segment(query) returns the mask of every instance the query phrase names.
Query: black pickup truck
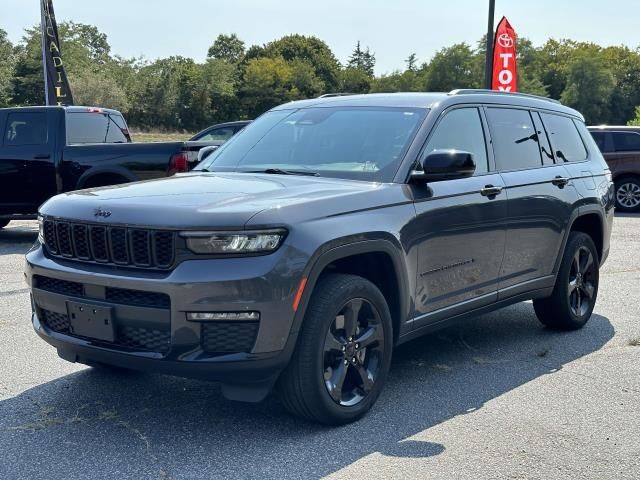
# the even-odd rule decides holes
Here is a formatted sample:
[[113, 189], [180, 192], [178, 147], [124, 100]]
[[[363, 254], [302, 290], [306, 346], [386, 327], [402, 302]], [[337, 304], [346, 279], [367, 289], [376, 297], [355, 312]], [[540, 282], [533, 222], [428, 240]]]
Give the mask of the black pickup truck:
[[121, 113], [114, 110], [91, 107], [26, 107], [18, 108], [0, 109], [0, 214], [0, 228], [6, 226], [10, 220], [35, 218], [38, 206], [56, 194], [85, 188], [110, 185], [163, 177], [190, 170], [196, 163], [198, 150], [205, 145], [218, 145], [223, 142], [188, 142], [132, 143], [126, 122]]

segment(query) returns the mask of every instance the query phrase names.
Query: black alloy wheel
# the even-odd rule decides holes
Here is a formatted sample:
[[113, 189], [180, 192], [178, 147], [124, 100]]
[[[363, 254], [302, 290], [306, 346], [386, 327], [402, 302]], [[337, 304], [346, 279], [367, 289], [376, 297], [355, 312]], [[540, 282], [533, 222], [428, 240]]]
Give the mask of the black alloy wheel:
[[343, 406], [353, 406], [362, 401], [371, 391], [379, 374], [381, 361], [384, 355], [384, 332], [378, 312], [372, 304], [363, 298], [355, 298], [349, 300], [339, 311], [327, 332], [324, 347], [324, 380], [328, 393], [335, 402]]
[[540, 322], [550, 328], [560, 330], [573, 330], [581, 328], [587, 323], [590, 318], [596, 303], [599, 283], [599, 261], [598, 252], [592, 238], [587, 233], [575, 231], [570, 233], [556, 278], [556, 282], [551, 296], [534, 300], [533, 304], [536, 315]]
[[375, 284], [365, 278], [349, 274], [332, 273], [321, 276], [314, 288], [305, 311], [294, 354], [278, 381], [277, 389], [284, 406], [295, 415], [316, 422], [329, 425], [343, 425], [359, 419], [369, 411], [382, 391], [390, 367], [393, 344], [393, 328], [390, 311], [384, 296]]
[[596, 269], [596, 263], [590, 250], [586, 246], [582, 246], [577, 249], [573, 258], [570, 269], [568, 289], [569, 303], [572, 313], [577, 317], [583, 317], [592, 307], [594, 302]]

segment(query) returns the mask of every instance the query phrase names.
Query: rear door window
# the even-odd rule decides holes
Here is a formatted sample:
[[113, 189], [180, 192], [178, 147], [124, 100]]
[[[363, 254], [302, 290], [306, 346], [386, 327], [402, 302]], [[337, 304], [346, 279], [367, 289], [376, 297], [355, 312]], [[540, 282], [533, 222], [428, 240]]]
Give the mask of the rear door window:
[[109, 123], [108, 115], [104, 113], [86, 112], [68, 112], [66, 115], [66, 126], [67, 144], [104, 143], [107, 138]]
[[568, 117], [554, 114], [542, 113], [541, 116], [550, 139], [551, 144], [558, 162], [564, 162], [581, 161], [586, 160], [588, 155], [586, 148], [572, 119]]
[[605, 152], [606, 133], [604, 132], [600, 132], [590, 131], [590, 133], [596, 144], [600, 150], [601, 152]]
[[460, 108], [449, 112], [443, 118], [438, 124], [435, 131], [429, 141], [426, 149], [425, 156], [435, 150], [448, 150], [453, 149], [468, 152], [472, 154], [476, 165], [476, 174], [486, 173], [488, 169], [487, 155], [485, 137], [481, 119], [479, 112], [477, 108]]
[[534, 168], [542, 165], [540, 145], [530, 112], [523, 109], [499, 108], [487, 108], [487, 117], [490, 125], [497, 168], [501, 171], [505, 171]]
[[48, 134], [46, 114], [43, 112], [19, 112], [15, 113], [9, 113], [6, 124], [3, 138], [4, 138], [4, 146], [46, 145], [48, 142]]
[[131, 140], [128, 136], [128, 128], [124, 119], [121, 115], [111, 114], [108, 116], [109, 122], [108, 129], [106, 139], [106, 143], [126, 143]]
[[614, 148], [616, 152], [625, 152], [640, 151], [640, 134], [633, 132], [611, 132], [613, 139]]

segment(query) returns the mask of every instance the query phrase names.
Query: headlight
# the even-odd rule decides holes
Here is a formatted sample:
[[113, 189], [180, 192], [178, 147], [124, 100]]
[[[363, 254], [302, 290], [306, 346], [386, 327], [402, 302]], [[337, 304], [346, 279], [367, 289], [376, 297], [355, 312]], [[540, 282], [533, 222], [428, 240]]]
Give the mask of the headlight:
[[38, 215], [37, 219], [38, 221], [38, 241], [42, 244], [46, 243], [45, 242], [44, 237], [44, 230], [43, 232], [44, 225], [44, 221], [42, 216]]
[[280, 245], [286, 234], [285, 230], [268, 230], [270, 231], [238, 232], [182, 232], [181, 236], [186, 238], [187, 247], [193, 252], [199, 254], [236, 254], [267, 253], [275, 251]]

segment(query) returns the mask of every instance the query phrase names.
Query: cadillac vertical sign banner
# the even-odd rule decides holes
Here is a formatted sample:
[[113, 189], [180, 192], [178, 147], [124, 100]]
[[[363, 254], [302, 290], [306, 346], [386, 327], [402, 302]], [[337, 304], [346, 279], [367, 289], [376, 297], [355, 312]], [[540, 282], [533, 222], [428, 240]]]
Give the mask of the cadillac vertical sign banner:
[[42, 44], [46, 105], [56, 105], [60, 106], [73, 105], [73, 100], [68, 80], [64, 68], [60, 46], [57, 25], [52, 4], [52, 0], [41, 0], [42, 34]]
[[516, 53], [516, 35], [513, 28], [504, 16], [500, 22], [497, 28], [494, 41], [493, 64], [492, 89], [502, 91], [513, 92], [517, 92], [517, 76]]

